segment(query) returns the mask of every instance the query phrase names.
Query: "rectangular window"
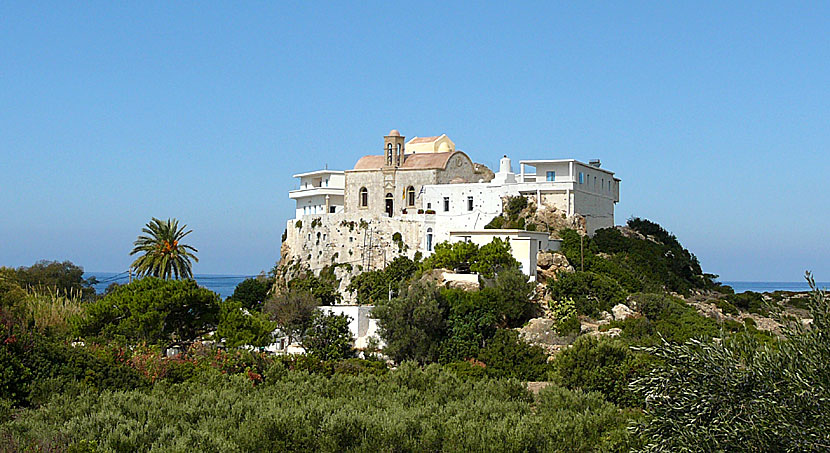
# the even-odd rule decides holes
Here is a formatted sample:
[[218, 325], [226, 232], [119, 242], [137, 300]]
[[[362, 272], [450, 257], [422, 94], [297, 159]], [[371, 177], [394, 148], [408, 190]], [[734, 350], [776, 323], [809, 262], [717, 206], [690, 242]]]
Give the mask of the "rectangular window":
[[579, 184], [583, 184], [584, 182], [584, 176], [583, 172], [579, 172]]
[[473, 209], [473, 198], [472, 196], [468, 196], [467, 199], [467, 209], [468, 211], [472, 211]]
[[555, 181], [555, 171], [547, 171], [546, 174], [546, 181], [551, 182]]
[[444, 197], [443, 200], [443, 208], [444, 212], [448, 212], [449, 210], [450, 203], [449, 201], [449, 197]]

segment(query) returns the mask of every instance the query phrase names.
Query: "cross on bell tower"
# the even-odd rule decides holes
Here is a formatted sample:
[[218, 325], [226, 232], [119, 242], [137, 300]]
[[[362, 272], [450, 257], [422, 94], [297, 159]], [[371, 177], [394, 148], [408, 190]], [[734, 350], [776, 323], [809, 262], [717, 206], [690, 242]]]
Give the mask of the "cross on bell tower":
[[404, 160], [404, 142], [405, 138], [397, 130], [392, 129], [387, 136], [384, 136], [384, 153], [386, 160], [386, 166], [398, 168]]

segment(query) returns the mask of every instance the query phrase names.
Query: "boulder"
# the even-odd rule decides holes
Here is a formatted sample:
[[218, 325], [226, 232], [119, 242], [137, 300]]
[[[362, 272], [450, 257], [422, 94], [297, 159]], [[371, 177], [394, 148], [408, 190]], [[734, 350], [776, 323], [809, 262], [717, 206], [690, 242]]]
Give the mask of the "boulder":
[[561, 336], [556, 329], [556, 323], [553, 319], [547, 318], [533, 318], [526, 325], [519, 330], [520, 337], [527, 342], [541, 347], [550, 353], [556, 352], [564, 346], [571, 344], [577, 335]]
[[635, 315], [634, 311], [630, 309], [627, 305], [623, 304], [618, 304], [612, 308], [612, 312], [614, 320], [620, 321], [629, 318], [634, 317]]
[[574, 272], [574, 268], [570, 264], [567, 259], [563, 254], [556, 252], [550, 252], [546, 251], [537, 253], [537, 272], [544, 280], [556, 280], [556, 274], [560, 272]]

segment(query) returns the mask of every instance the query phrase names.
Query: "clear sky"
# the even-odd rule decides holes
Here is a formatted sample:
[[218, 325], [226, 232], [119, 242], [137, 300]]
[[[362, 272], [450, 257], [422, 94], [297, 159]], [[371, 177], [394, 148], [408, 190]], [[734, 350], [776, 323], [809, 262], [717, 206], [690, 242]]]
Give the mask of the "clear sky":
[[475, 160], [493, 168], [504, 153], [514, 158], [598, 158], [622, 179], [617, 224], [637, 215], [661, 223], [699, 257], [704, 269], [726, 280], [799, 280], [807, 268], [820, 280], [830, 280], [830, 195], [830, 3], [772, 2], [503, 2], [395, 4], [391, 2], [52, 2], [0, 1], [0, 266], [30, 265], [38, 259], [68, 259], [92, 271], [123, 271], [132, 260], [128, 254], [142, 226], [153, 217], [176, 217], [194, 230], [188, 241], [199, 250], [195, 273], [251, 274], [270, 269], [278, 259], [280, 236], [294, 208], [286, 193], [297, 185], [291, 174], [323, 167], [347, 169], [363, 154], [381, 154], [382, 136], [394, 127], [407, 137], [447, 134]]

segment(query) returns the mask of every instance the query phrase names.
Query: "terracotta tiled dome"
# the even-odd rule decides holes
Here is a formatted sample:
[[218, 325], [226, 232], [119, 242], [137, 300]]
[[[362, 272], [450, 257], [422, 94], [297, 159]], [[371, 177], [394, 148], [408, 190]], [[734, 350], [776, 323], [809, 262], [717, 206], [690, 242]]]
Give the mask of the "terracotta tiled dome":
[[394, 129], [389, 132], [388, 136], [399, 136], [401, 135], [399, 131], [395, 129]]

